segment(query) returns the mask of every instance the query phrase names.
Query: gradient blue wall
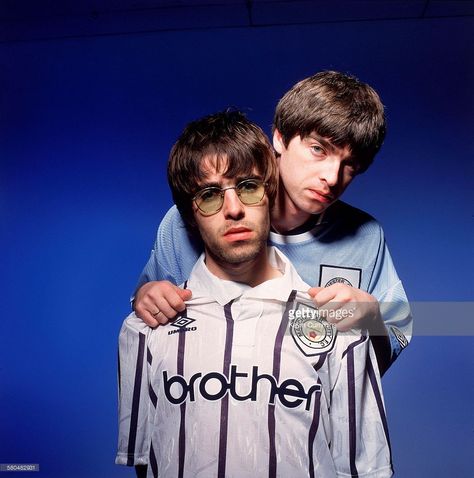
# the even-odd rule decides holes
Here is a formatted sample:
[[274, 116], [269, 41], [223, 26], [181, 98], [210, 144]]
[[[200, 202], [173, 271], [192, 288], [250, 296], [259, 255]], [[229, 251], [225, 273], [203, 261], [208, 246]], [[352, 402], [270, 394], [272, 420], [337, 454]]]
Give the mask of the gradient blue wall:
[[[273, 110], [280, 96], [296, 81], [325, 68], [353, 73], [379, 90], [387, 109], [390, 132], [374, 166], [351, 186], [344, 199], [376, 216], [383, 224], [397, 268], [411, 300], [438, 301], [473, 300], [472, 279], [473, 208], [472, 186], [473, 54], [473, 18], [346, 23], [295, 27], [214, 30], [0, 44], [0, 173], [2, 330], [0, 336], [0, 463], [39, 463], [43, 477], [97, 477], [132, 476], [132, 470], [113, 465], [116, 440], [116, 339], [122, 320], [129, 310], [128, 298], [151, 247], [157, 223], [171, 204], [164, 171], [169, 148], [187, 121], [230, 105], [239, 106], [269, 132]], [[473, 337], [417, 337], [383, 380], [397, 476], [405, 478], [467, 476], [470, 465], [473, 423]]]

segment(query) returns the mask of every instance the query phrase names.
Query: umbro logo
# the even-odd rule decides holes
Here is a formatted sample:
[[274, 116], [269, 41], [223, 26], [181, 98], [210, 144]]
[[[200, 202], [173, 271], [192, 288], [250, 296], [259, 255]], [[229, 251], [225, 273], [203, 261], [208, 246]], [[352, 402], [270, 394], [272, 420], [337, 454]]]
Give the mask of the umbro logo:
[[187, 326], [196, 320], [191, 318], [185, 317], [180, 317], [170, 324], [170, 325], [181, 328]]
[[391, 326], [391, 329], [400, 345], [402, 349], [406, 347], [408, 344], [408, 340], [405, 336], [397, 327], [393, 326]]
[[186, 332], [198, 330], [196, 326], [192, 326], [190, 327], [188, 326], [197, 320], [191, 318], [182, 316], [178, 318], [174, 321], [170, 323], [170, 325], [177, 328], [176, 330], [170, 330], [168, 331], [168, 335], [172, 335], [176, 333]]

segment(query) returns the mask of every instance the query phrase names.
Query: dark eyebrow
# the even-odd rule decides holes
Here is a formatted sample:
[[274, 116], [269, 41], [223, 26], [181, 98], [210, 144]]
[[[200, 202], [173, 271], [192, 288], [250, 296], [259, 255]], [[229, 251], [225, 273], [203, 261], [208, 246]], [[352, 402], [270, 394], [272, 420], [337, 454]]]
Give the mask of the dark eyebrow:
[[[332, 150], [340, 149], [340, 147], [336, 145], [330, 140], [321, 137], [315, 133], [311, 133], [304, 139], [308, 138], [318, 142], [325, 148], [331, 151]], [[355, 157], [350, 149], [350, 153], [348, 157], [343, 160], [346, 162], [352, 162], [356, 161]]]
[[198, 185], [198, 191], [212, 187], [221, 188], [222, 188], [221, 184], [220, 184], [217, 182], [208, 182]]
[[252, 174], [254, 175], [246, 176], [242, 176], [236, 177], [235, 182], [235, 184], [237, 184], [243, 181], [248, 180], [262, 180], [262, 176], [258, 174]]
[[[245, 180], [254, 179], [258, 180], [262, 180], [262, 176], [258, 174], [254, 174], [249, 176], [248, 175], [235, 177], [235, 185], [236, 185]], [[210, 188], [211, 187], [215, 187], [221, 189], [222, 189], [222, 185], [218, 182], [206, 182], [199, 185], [197, 191], [198, 192], [204, 189]]]
[[318, 142], [324, 147], [329, 149], [333, 149], [336, 147], [335, 146], [331, 141], [319, 136], [315, 133], [311, 133], [306, 137], [308, 138]]

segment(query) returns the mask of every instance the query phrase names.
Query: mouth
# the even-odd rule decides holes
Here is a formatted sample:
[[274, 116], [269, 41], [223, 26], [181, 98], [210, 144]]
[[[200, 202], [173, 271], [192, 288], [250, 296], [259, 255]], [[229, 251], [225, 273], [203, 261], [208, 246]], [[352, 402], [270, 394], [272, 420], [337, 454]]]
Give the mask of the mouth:
[[224, 235], [224, 239], [229, 242], [240, 241], [250, 239], [252, 236], [252, 230], [249, 229], [245, 227], [233, 227], [229, 229], [228, 229]]
[[327, 204], [331, 203], [334, 199], [334, 196], [330, 194], [321, 192], [317, 190], [311, 189], [309, 189], [310, 192], [313, 198], [322, 203]]

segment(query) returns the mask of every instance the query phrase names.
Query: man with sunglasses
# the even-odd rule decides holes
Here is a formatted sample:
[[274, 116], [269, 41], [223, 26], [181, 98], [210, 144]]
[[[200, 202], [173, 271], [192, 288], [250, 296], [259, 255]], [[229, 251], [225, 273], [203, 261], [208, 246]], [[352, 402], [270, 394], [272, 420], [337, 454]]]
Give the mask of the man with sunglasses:
[[[371, 87], [348, 75], [329, 71], [319, 73], [296, 84], [286, 93], [277, 106], [273, 127], [273, 142], [278, 157], [279, 183], [275, 205], [271, 211], [271, 230], [269, 242], [284, 252], [294, 265], [302, 278], [314, 287], [310, 292], [317, 306], [334, 312], [346, 310], [349, 304], [356, 305], [354, 316], [333, 320], [340, 331], [359, 326], [367, 327], [375, 346], [382, 374], [397, 357], [411, 338], [412, 318], [404, 289], [395, 269], [380, 225], [369, 215], [342, 202], [339, 198], [354, 178], [368, 169], [383, 142], [386, 126], [383, 106], [378, 95]], [[185, 307], [184, 300], [191, 297], [192, 290], [183, 290], [175, 285], [185, 280], [202, 249], [201, 241], [188, 237], [178, 210], [172, 207], [160, 224], [152, 253], [140, 277], [134, 301], [135, 313], [152, 327], [165, 323]]]
[[190, 233], [203, 242], [204, 250], [183, 286], [193, 289], [193, 297], [186, 302], [186, 308], [171, 323], [152, 329], [133, 313], [125, 322], [120, 334], [119, 368], [120, 418], [118, 464], [138, 465], [140, 473], [150, 477], [165, 476], [191, 477], [195, 476], [244, 477], [370, 476], [387, 477], [392, 475], [390, 450], [376, 357], [370, 340], [364, 330], [341, 333], [316, 310], [307, 292], [309, 287], [298, 275], [286, 257], [276, 249], [267, 246], [271, 209], [277, 193], [277, 166], [271, 146], [262, 131], [238, 112], [226, 112], [209, 116], [188, 125], [172, 149], [168, 166], [168, 179], [176, 205]]

